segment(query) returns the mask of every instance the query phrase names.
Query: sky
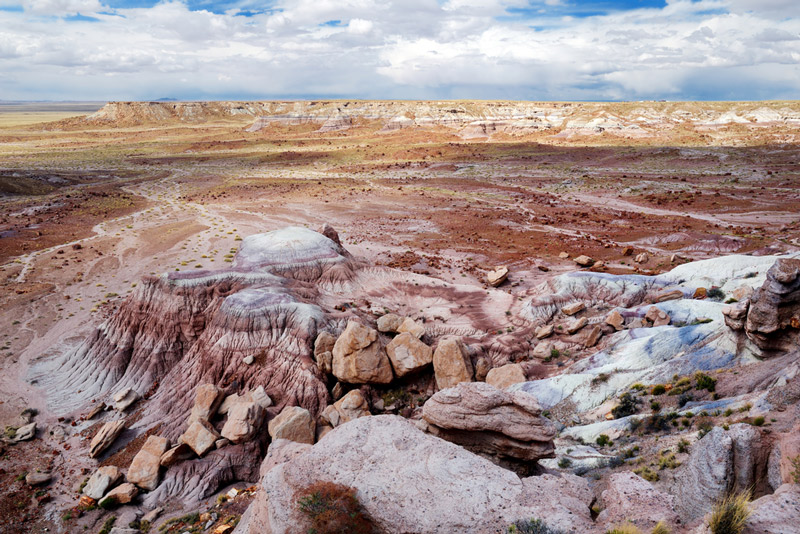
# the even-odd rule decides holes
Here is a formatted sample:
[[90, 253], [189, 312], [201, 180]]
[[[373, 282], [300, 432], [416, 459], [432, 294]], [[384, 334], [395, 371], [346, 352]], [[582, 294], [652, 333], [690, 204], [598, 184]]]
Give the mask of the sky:
[[735, 100], [800, 99], [800, 0], [171, 0], [0, 0], [0, 100], [289, 99], [340, 98], [398, 99], [627, 100]]

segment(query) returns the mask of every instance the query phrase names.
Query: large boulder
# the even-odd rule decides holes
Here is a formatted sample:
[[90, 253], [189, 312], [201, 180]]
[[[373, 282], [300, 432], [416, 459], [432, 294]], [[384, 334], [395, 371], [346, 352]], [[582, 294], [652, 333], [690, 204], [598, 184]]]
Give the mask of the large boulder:
[[114, 466], [103, 466], [99, 468], [90, 476], [83, 489], [83, 494], [93, 499], [97, 500], [101, 498], [121, 479], [122, 475], [118, 467]]
[[556, 434], [555, 428], [549, 420], [541, 416], [541, 410], [535, 397], [522, 391], [510, 392], [502, 391], [485, 382], [459, 383], [456, 387], [439, 391], [423, 405], [423, 417], [431, 426], [431, 431], [440, 437], [469, 448], [473, 451], [522, 460], [535, 460], [546, 457], [552, 457], [554, 453], [553, 439]]
[[[749, 338], [763, 349], [787, 349], [795, 343], [800, 323], [800, 259], [778, 258], [768, 271], [764, 284], [754, 292], [750, 302], [745, 329]], [[793, 333], [788, 339], [780, 334], [787, 330]]]
[[763, 454], [759, 445], [761, 440], [760, 433], [755, 427], [745, 424], [734, 424], [727, 431], [720, 427], [716, 427], [693, 446], [689, 460], [677, 469], [671, 487], [671, 493], [677, 496], [677, 508], [687, 518], [692, 520], [707, 514], [719, 499], [731, 491], [744, 491], [752, 488], [761, 474], [759, 470]]
[[266, 412], [263, 406], [256, 402], [244, 402], [240, 401], [235, 403], [228, 411], [228, 418], [221, 431], [221, 436], [229, 440], [234, 443], [239, 443], [251, 439], [261, 427]]
[[285, 439], [297, 442], [313, 444], [315, 435], [315, 427], [313, 419], [308, 411], [302, 408], [294, 406], [284, 408], [282, 412], [268, 423], [268, 428], [269, 434], [273, 440], [280, 439]]
[[140, 450], [133, 459], [127, 473], [127, 480], [142, 489], [151, 491], [157, 487], [159, 480], [160, 458], [167, 451], [169, 443], [167, 439], [159, 436], [152, 435], [149, 436]]
[[179, 438], [179, 442], [183, 443], [189, 446], [197, 455], [201, 457], [215, 448], [216, 442], [220, 437], [216, 430], [207, 422], [203, 420], [195, 420]]
[[223, 391], [213, 384], [200, 384], [195, 391], [195, 401], [189, 416], [188, 423], [189, 424], [198, 419], [210, 420], [213, 415], [215, 415], [223, 399]]
[[284, 463], [275, 465], [275, 449], [286, 442], [274, 442], [268, 455], [273, 464], [261, 481], [262, 490], [237, 527], [236, 534], [300, 534], [308, 531], [303, 514], [297, 509], [297, 501], [304, 489], [317, 482], [329, 482], [354, 488], [360, 503], [379, 531], [429, 534], [446, 532], [473, 533], [504, 532], [513, 521], [534, 517], [545, 518], [549, 526], [581, 532], [592, 530], [589, 505], [593, 497], [587, 481], [572, 475], [523, 478], [455, 445], [423, 433], [410, 422], [398, 416], [384, 415], [357, 419], [333, 430], [314, 446], [302, 451], [294, 451]]
[[423, 367], [431, 363], [433, 356], [433, 352], [431, 348], [411, 334], [406, 332], [398, 335], [386, 346], [386, 351], [395, 373], [398, 377], [402, 377]]
[[115, 506], [132, 502], [139, 492], [138, 487], [131, 483], [124, 483], [109, 491], [98, 503], [103, 508], [110, 508]]
[[518, 383], [525, 382], [527, 379], [521, 365], [516, 363], [510, 363], [503, 366], [492, 369], [486, 374], [485, 382], [499, 389], [504, 389], [514, 384]]
[[432, 360], [433, 364], [436, 383], [439, 389], [446, 389], [454, 386], [462, 382], [470, 382], [473, 378], [473, 367], [465, 346], [459, 338], [452, 337], [440, 340], [433, 354]]
[[658, 523], [662, 521], [673, 528], [680, 524], [680, 519], [675, 509], [675, 498], [671, 495], [655, 489], [652, 484], [631, 472], [612, 474], [608, 479], [607, 488], [602, 494], [604, 509], [597, 518], [597, 523], [610, 530], [616, 525], [629, 521], [633, 523], [643, 531], [649, 531]]
[[337, 426], [355, 419], [371, 415], [368, 404], [361, 391], [356, 389], [349, 392], [339, 400], [324, 410], [321, 417], [333, 427]]
[[333, 373], [340, 381], [357, 384], [372, 383], [385, 384], [390, 382], [393, 378], [391, 365], [379, 338], [378, 331], [351, 320], [336, 342], [332, 351], [333, 359]]

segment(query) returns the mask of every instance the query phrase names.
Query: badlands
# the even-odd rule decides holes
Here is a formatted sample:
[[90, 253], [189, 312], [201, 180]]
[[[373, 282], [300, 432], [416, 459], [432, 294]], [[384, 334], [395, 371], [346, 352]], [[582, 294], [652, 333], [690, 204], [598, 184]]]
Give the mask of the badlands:
[[725, 520], [740, 513], [746, 534], [798, 533], [800, 506], [800, 105], [796, 102], [704, 103], [682, 102], [597, 103], [308, 101], [304, 102], [116, 102], [34, 123], [5, 109], [0, 124], [0, 424], [0, 532], [158, 533], [646, 533], [723, 533]]

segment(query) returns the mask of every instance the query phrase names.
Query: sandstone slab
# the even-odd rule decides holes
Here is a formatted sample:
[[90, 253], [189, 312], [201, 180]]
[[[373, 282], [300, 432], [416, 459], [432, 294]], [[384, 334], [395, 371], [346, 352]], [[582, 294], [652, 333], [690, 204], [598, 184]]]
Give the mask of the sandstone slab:
[[273, 440], [278, 439], [287, 439], [295, 442], [313, 444], [315, 435], [315, 427], [314, 422], [309, 412], [302, 408], [295, 406], [291, 406], [283, 409], [280, 414], [270, 421], [268, 425], [268, 431]]
[[263, 422], [266, 411], [259, 403], [241, 401], [236, 403], [228, 410], [228, 417], [221, 431], [220, 435], [234, 443], [239, 443], [251, 439], [260, 428]]
[[163, 454], [167, 451], [169, 443], [166, 438], [160, 436], [150, 435], [140, 450], [133, 459], [126, 476], [127, 480], [144, 490], [151, 491], [157, 487], [159, 482], [159, 471], [161, 466], [160, 461]]
[[180, 437], [179, 441], [189, 446], [197, 456], [201, 457], [215, 448], [215, 442], [220, 437], [216, 430], [207, 422], [202, 420], [195, 420]]
[[324, 410], [320, 416], [334, 427], [358, 418], [371, 415], [368, 403], [364, 397], [360, 390], [352, 390], [345, 395], [335, 403]]
[[200, 384], [195, 391], [195, 401], [187, 423], [189, 424], [197, 419], [210, 420], [213, 415], [215, 415], [223, 399], [223, 391], [214, 384]]
[[452, 387], [461, 382], [468, 382], [472, 381], [473, 375], [473, 367], [466, 348], [463, 343], [459, 338], [452, 337], [440, 340], [433, 354], [432, 360], [433, 364], [436, 383], [439, 389], [444, 389]]
[[386, 346], [386, 352], [394, 370], [396, 376], [401, 377], [409, 373], [416, 371], [432, 362], [433, 352], [431, 348], [416, 337], [410, 333], [405, 332], [398, 335]]
[[487, 280], [488, 284], [494, 287], [497, 287], [503, 283], [507, 279], [509, 272], [508, 268], [505, 266], [500, 266], [487, 273]]
[[125, 428], [125, 422], [121, 420], [107, 422], [100, 430], [99, 430], [90, 443], [90, 449], [89, 456], [95, 458], [98, 456], [112, 444]]
[[83, 490], [83, 494], [93, 499], [98, 500], [102, 498], [108, 491], [111, 488], [121, 479], [122, 475], [118, 467], [114, 466], [102, 466], [95, 471], [89, 478]]
[[425, 334], [425, 327], [410, 317], [406, 317], [398, 328], [396, 333], [408, 333], [419, 339]]
[[110, 490], [98, 503], [101, 508], [110, 508], [115, 506], [132, 502], [139, 492], [138, 487], [131, 483], [124, 483]]

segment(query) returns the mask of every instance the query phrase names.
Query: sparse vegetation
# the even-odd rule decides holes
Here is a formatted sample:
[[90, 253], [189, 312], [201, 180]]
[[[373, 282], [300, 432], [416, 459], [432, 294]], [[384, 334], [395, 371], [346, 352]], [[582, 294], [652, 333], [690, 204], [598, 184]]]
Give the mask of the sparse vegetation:
[[747, 521], [750, 515], [748, 504], [750, 496], [749, 492], [741, 492], [727, 495], [714, 506], [708, 525], [713, 534], [741, 534], [744, 530]]
[[596, 439], [596, 444], [601, 447], [614, 445], [613, 444], [613, 443], [609, 437], [609, 436], [605, 434], [600, 434]]
[[368, 534], [373, 532], [373, 526], [363, 510], [355, 494], [355, 489], [341, 485], [327, 482], [318, 482], [300, 491], [296, 496], [298, 509], [306, 517], [310, 524], [309, 534], [336, 534], [345, 532], [353, 534]]
[[565, 534], [565, 532], [559, 529], [554, 528], [547, 525], [540, 519], [531, 519], [527, 520], [518, 520], [508, 527], [507, 534]]
[[629, 391], [620, 396], [620, 403], [612, 409], [612, 414], [616, 420], [618, 419], [632, 415], [638, 412], [638, 407], [639, 399], [634, 396]]
[[632, 523], [626, 522], [612, 528], [612, 529], [607, 531], [606, 534], [641, 534], [641, 530]]

